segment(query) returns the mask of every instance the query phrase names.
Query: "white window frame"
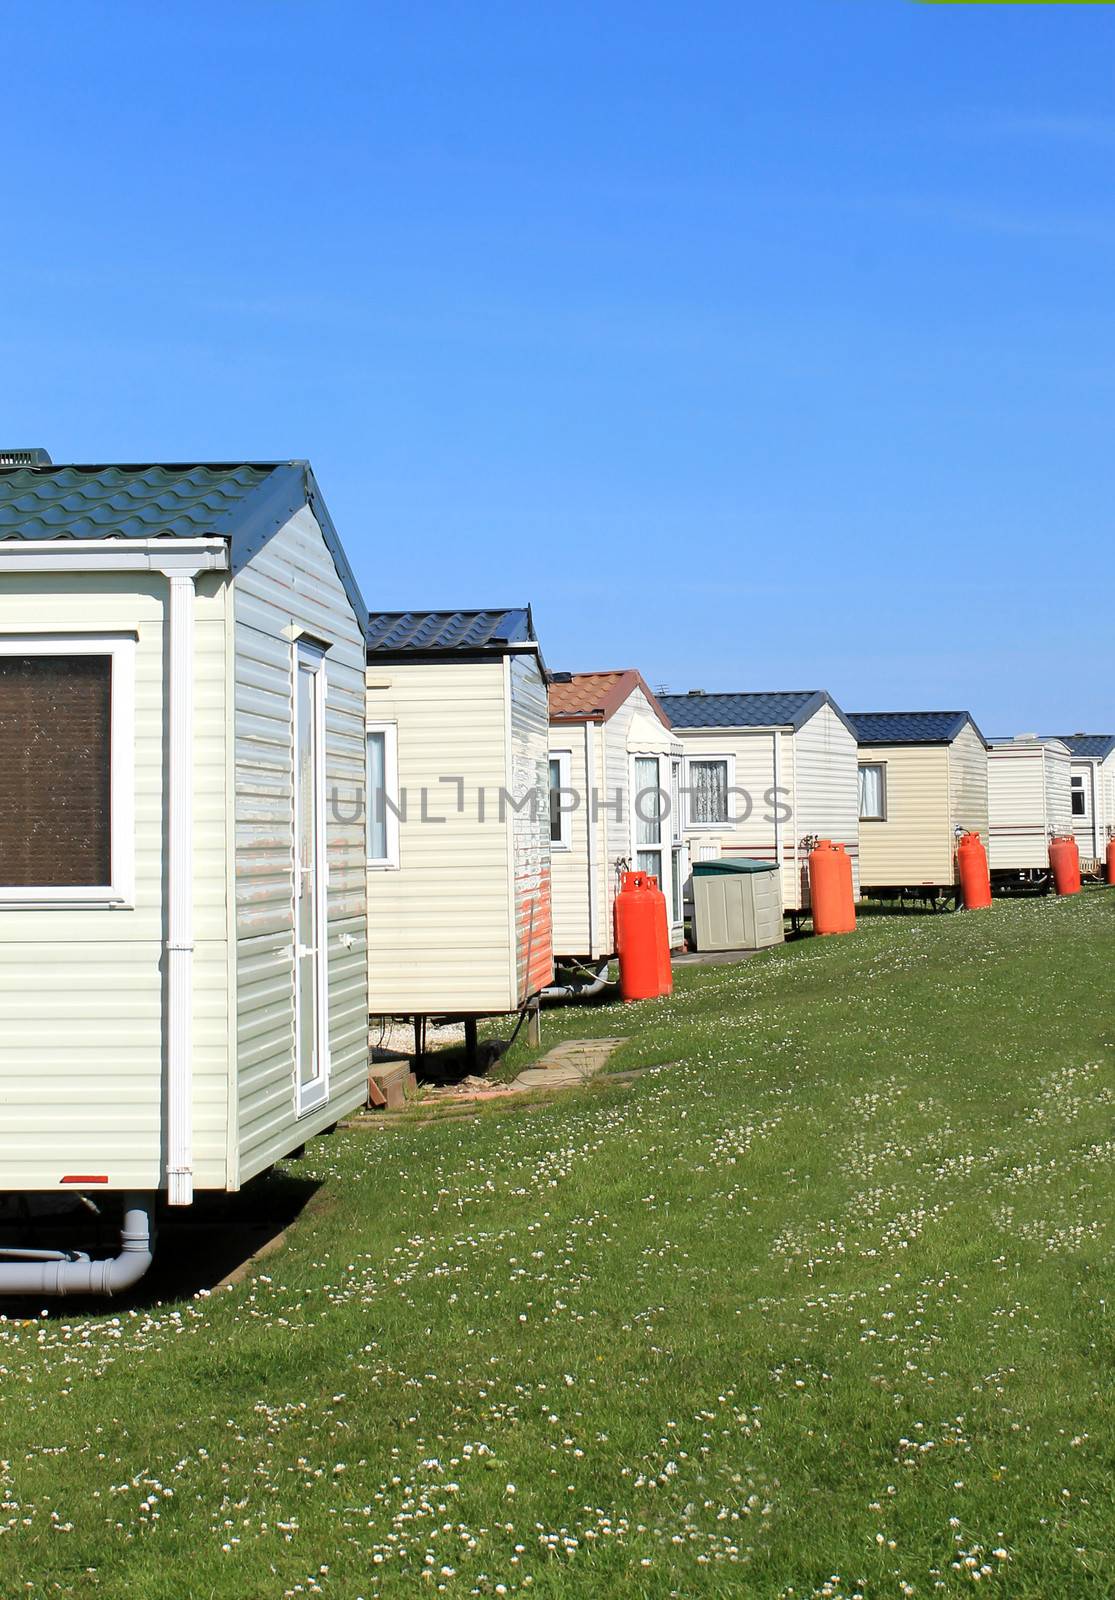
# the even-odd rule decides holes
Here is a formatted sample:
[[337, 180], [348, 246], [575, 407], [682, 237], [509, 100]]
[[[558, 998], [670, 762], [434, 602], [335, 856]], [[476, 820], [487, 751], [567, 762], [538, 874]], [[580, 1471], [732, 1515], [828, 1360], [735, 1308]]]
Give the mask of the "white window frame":
[[[684, 774], [685, 789], [684, 794], [686, 825], [687, 829], [704, 833], [713, 832], [734, 826], [736, 821], [735, 794], [735, 756], [727, 752], [711, 750], [696, 752], [685, 757]], [[720, 762], [726, 765], [727, 780], [726, 787], [727, 815], [725, 820], [713, 822], [700, 822], [693, 819], [693, 786], [691, 780], [691, 769], [694, 764]]]
[[[549, 750], [547, 766], [547, 776], [549, 781], [550, 763], [557, 761], [559, 765], [559, 788], [563, 798], [572, 790], [572, 750]], [[572, 811], [563, 807], [559, 811], [560, 825], [560, 836], [558, 840], [550, 839], [550, 851], [569, 851], [572, 846]], [[548, 781], [547, 796], [547, 835], [550, 835], [549, 818], [549, 796], [552, 791]]]
[[[1087, 774], [1080, 772], [1070, 773], [1070, 814], [1075, 821], [1085, 820], [1089, 818]], [[1081, 797], [1081, 809], [1077, 812], [1072, 804], [1074, 793], [1079, 793]]]
[[888, 819], [888, 778], [886, 761], [869, 760], [857, 762], [857, 812], [860, 812], [859, 779], [859, 771], [865, 768], [878, 768], [881, 772], [881, 784], [882, 810], [879, 816], [865, 817], [859, 814], [858, 821], [863, 822], [885, 823]]
[[106, 656], [110, 658], [110, 883], [96, 886], [0, 886], [0, 909], [133, 909], [135, 901], [135, 663], [137, 639], [135, 634], [42, 633], [0, 636], [0, 656]]
[[[366, 723], [365, 816], [365, 842], [368, 871], [383, 871], [398, 870], [400, 865], [399, 826], [398, 804], [399, 800], [398, 737], [397, 722], [380, 721]], [[371, 774], [368, 754], [371, 736], [381, 734], [384, 738], [384, 771], [386, 855], [380, 859], [370, 854], [370, 826], [372, 814]]]

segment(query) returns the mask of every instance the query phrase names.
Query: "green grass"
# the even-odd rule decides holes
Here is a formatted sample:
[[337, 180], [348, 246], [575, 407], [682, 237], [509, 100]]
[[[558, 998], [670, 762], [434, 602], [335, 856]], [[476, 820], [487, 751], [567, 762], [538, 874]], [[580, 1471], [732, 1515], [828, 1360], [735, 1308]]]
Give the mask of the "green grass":
[[1090, 893], [1072, 902], [1003, 903], [974, 916], [871, 918], [853, 938], [803, 941], [736, 967], [685, 971], [672, 1001], [548, 1015], [546, 1037], [630, 1033], [616, 1068], [672, 1063], [624, 1084], [604, 1081], [538, 1108], [497, 1107], [472, 1120], [341, 1134], [310, 1149], [317, 1196], [257, 1279], [220, 1295], [93, 1316], [72, 1306], [41, 1321], [0, 1323], [0, 1594], [249, 1600], [259, 1597], [528, 1593], [538, 1596], [927, 1596], [982, 1592], [1041, 1600], [1111, 1595], [1115, 1562], [1112, 1293], [1114, 895]]

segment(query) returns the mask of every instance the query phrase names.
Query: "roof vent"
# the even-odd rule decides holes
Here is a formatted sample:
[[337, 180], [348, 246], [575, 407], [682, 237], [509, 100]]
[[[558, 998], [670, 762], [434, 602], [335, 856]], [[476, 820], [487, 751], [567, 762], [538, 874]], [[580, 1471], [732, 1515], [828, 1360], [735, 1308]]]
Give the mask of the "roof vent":
[[32, 468], [49, 466], [53, 463], [48, 452], [41, 448], [0, 448], [0, 467], [9, 468]]
[[697, 697], [704, 696], [706, 692], [702, 689], [697, 688], [688, 690], [688, 696]]
[[557, 683], [571, 683], [574, 675], [568, 671], [556, 671], [551, 674], [551, 681]]

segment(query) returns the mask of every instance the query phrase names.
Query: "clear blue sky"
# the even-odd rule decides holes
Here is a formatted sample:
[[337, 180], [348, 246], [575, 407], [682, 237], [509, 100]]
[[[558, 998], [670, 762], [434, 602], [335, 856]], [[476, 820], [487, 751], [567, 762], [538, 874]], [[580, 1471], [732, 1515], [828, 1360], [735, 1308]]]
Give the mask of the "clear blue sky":
[[783, 0], [770, 4], [544, 4], [114, 3], [7, 7], [4, 19], [3, 443], [45, 445], [59, 461], [309, 456], [373, 608], [533, 604], [549, 664], [573, 670], [633, 665], [674, 689], [826, 687], [848, 708], [970, 707], [986, 731], [1115, 729], [1115, 181], [1115, 9], [1103, 6], [920, 6], [905, 0]]

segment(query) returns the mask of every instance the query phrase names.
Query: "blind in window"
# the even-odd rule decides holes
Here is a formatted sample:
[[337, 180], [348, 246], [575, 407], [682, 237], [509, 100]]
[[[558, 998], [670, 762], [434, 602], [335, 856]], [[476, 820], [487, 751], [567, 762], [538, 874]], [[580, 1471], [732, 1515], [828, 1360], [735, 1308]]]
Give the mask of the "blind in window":
[[0, 885], [10, 887], [96, 887], [110, 884], [111, 660], [108, 656], [8, 656], [0, 656]]
[[369, 790], [368, 799], [368, 834], [367, 847], [369, 860], [384, 861], [387, 856], [386, 735], [381, 731], [372, 731], [367, 737]]

